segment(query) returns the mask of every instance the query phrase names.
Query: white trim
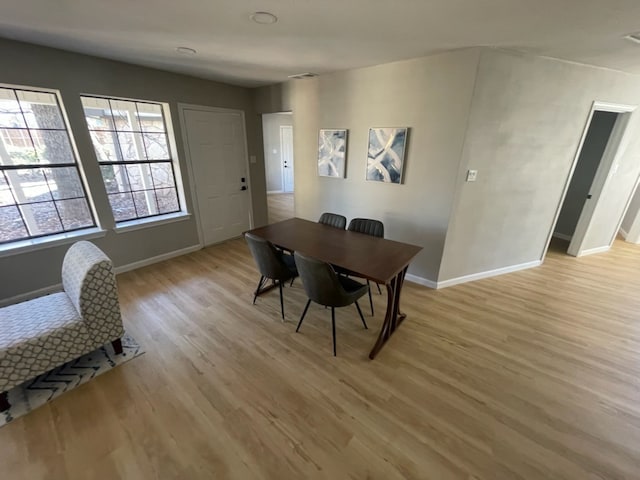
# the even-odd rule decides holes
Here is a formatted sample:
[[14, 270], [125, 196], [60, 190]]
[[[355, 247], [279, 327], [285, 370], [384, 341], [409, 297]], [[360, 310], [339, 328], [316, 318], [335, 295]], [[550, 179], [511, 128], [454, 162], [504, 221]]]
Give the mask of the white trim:
[[[199, 244], [188, 247], [163, 254], [114, 268], [115, 273], [119, 274], [147, 266], [156, 263], [197, 251], [202, 248]], [[14, 296], [9, 298], [0, 300], [0, 307], [17, 303], [60, 291], [63, 289], [62, 282], [57, 284]]]
[[[584, 143], [588, 133], [595, 110], [621, 113], [634, 111], [636, 107], [629, 105], [618, 105], [606, 102], [594, 101], [590, 107], [584, 128], [578, 145], [574, 157], [569, 173], [565, 182], [564, 188], [558, 203], [553, 221], [550, 227], [546, 244], [541, 254], [540, 261], [542, 263], [546, 257], [554, 231], [572, 179], [580, 157]], [[586, 237], [586, 232], [583, 232], [582, 237]], [[572, 239], [577, 236], [575, 231]], [[614, 129], [618, 123], [619, 119], [617, 119]], [[614, 135], [613, 129], [610, 135]], [[611, 142], [611, 136], [608, 141]]]
[[180, 211], [175, 213], [128, 221], [119, 223], [114, 229], [115, 232], [119, 234], [137, 230], [149, 228], [166, 224], [187, 220], [191, 218], [191, 214]]
[[[592, 109], [596, 111], [603, 111], [619, 113], [608, 139], [589, 192], [591, 199], [586, 201], [581, 213], [571, 242], [567, 251], [568, 255], [581, 256], [581, 251], [592, 226], [592, 221], [601, 198], [611, 181], [614, 175], [620, 160], [629, 143], [630, 137], [630, 130], [629, 126], [631, 113], [636, 107], [625, 105], [617, 105], [601, 102], [594, 102]], [[609, 248], [614, 240], [618, 229], [623, 219], [624, 211], [608, 244]]]
[[120, 274], [126, 272], [140, 268], [156, 263], [197, 251], [201, 249], [201, 245], [197, 244], [181, 249], [169, 252], [156, 256], [152, 257], [128, 264], [120, 266], [114, 268], [116, 274]]
[[93, 228], [80, 230], [41, 237], [8, 243], [0, 246], [0, 258], [54, 247], [67, 244], [81, 240], [85, 240], [104, 237], [108, 231], [95, 227]]
[[438, 286], [437, 282], [415, 275], [411, 274], [406, 274], [405, 276], [405, 280], [414, 283], [428, 287], [434, 289], [438, 288]]
[[571, 241], [572, 237], [572, 235], [569, 235], [557, 232], [554, 232], [553, 234], [553, 238], [557, 238], [562, 240]]
[[580, 252], [575, 256], [580, 257], [593, 254], [601, 253], [609, 251], [611, 247], [610, 245], [605, 245], [607, 246], [603, 246], [585, 250], [580, 251]]
[[541, 259], [529, 262], [496, 269], [455, 278], [437, 282], [437, 288], [443, 288], [473, 281], [487, 278], [531, 268], [537, 267], [542, 264]]
[[628, 232], [622, 228], [620, 228], [619, 231], [620, 235], [626, 240], [628, 236]]
[[21, 294], [8, 298], [0, 300], [0, 308], [5, 306], [14, 304], [22, 302], [61, 291], [63, 287], [62, 286], [62, 282], [54, 285], [42, 288], [29, 292]]
[[248, 188], [249, 226], [251, 230], [254, 226], [253, 195], [253, 185], [251, 177], [247, 134], [247, 130], [245, 114], [243, 110], [218, 107], [214, 107], [182, 103], [178, 103], [178, 109], [180, 124], [182, 132], [183, 145], [185, 154], [191, 193], [194, 209], [200, 247], [204, 247], [204, 234], [202, 228], [200, 210], [197, 195], [195, 177], [193, 171], [193, 164], [190, 150], [186, 120], [185, 111], [190, 110], [219, 113], [235, 113], [241, 115], [244, 137], [245, 163]]
[[[275, 190], [273, 191], [267, 191], [267, 195], [278, 194], [279, 194], [288, 193], [283, 191], [285, 190]], [[291, 193], [293, 193], [292, 191]]]

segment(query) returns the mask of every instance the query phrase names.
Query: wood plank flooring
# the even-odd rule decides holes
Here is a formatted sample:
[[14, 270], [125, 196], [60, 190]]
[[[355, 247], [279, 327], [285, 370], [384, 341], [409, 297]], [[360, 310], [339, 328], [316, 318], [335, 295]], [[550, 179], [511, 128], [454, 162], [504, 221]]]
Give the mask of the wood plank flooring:
[[280, 193], [278, 194], [271, 194], [267, 195], [268, 209], [268, 215], [269, 223], [274, 223], [294, 217], [294, 193]]
[[312, 305], [299, 334], [294, 329], [306, 299], [299, 280], [285, 291], [286, 323], [280, 321], [277, 289], [259, 298], [254, 307], [251, 292], [259, 279], [243, 240], [237, 240], [118, 276], [126, 328], [147, 348], [145, 355], [102, 375], [0, 430], [0, 476], [4, 479], [431, 479], [435, 480], [604, 479], [640, 479], [640, 247], [618, 241], [610, 253], [575, 259], [552, 249], [542, 267], [436, 291], [407, 282], [402, 294], [407, 320], [374, 361], [366, 359], [383, 317], [385, 297], [375, 294], [376, 316], [366, 318], [371, 328], [364, 331], [354, 307], [337, 311], [338, 357], [331, 357], [330, 312]]

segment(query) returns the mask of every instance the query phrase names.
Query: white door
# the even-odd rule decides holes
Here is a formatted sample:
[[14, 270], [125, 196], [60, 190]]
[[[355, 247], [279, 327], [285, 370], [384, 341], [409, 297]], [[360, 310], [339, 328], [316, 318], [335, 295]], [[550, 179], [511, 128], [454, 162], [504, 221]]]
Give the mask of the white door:
[[184, 114], [187, 141], [196, 194], [200, 228], [204, 245], [209, 245], [239, 236], [250, 227], [250, 206], [248, 186], [244, 120], [240, 112], [228, 111], [213, 111], [185, 109]]
[[609, 109], [601, 109], [605, 111], [619, 112], [618, 118], [613, 128], [587, 197], [569, 246], [567, 252], [570, 255], [578, 257], [590, 253], [595, 253], [606, 250], [614, 241], [619, 225], [615, 230], [608, 245], [599, 245], [595, 248], [585, 249], [585, 241], [589, 232], [596, 208], [607, 183], [614, 172], [614, 166], [626, 143], [624, 138], [631, 113], [623, 113], [634, 109], [634, 107], [619, 106], [615, 108], [609, 105]]
[[280, 138], [281, 148], [280, 148], [282, 160], [283, 176], [283, 191], [289, 193], [294, 191], [294, 173], [293, 150], [293, 126], [280, 126]]

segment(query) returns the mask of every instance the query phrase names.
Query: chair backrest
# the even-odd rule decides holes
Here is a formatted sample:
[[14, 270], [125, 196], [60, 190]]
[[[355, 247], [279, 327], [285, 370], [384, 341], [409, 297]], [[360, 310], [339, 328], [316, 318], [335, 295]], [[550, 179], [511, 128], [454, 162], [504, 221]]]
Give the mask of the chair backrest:
[[346, 224], [346, 217], [341, 215], [327, 212], [323, 213], [317, 223], [325, 224], [337, 228], [345, 230]]
[[327, 263], [305, 255], [298, 252], [294, 253], [297, 268], [305, 291], [309, 299], [319, 304], [329, 306], [344, 306], [350, 303], [346, 292], [339, 281], [336, 273], [331, 265]]
[[124, 333], [118, 296], [117, 286], [112, 262], [98, 247], [88, 241], [80, 241], [73, 244], [66, 253], [63, 261], [62, 272], [63, 288], [87, 325], [92, 331], [92, 341], [101, 342], [109, 341], [119, 337]]
[[284, 280], [291, 277], [291, 273], [289, 269], [282, 259], [281, 254], [272, 243], [263, 238], [254, 235], [250, 233], [245, 233], [245, 238], [254, 259], [257, 265], [261, 275], [271, 279]]
[[354, 218], [349, 222], [348, 230], [373, 236], [383, 238], [384, 236], [384, 226], [382, 222], [377, 220], [362, 218]]

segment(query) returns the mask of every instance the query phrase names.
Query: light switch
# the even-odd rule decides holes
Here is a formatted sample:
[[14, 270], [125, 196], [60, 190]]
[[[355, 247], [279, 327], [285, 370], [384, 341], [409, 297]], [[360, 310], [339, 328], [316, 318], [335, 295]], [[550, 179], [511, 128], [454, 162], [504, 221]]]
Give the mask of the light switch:
[[467, 172], [466, 181], [469, 182], [475, 182], [477, 178], [477, 175], [478, 171], [476, 170], [468, 170]]
[[277, 149], [273, 149], [272, 152], [273, 154], [277, 154], [278, 152], [278, 150]]
[[256, 162], [256, 156], [254, 155], [250, 155], [250, 162], [251, 164], [255, 164]]

